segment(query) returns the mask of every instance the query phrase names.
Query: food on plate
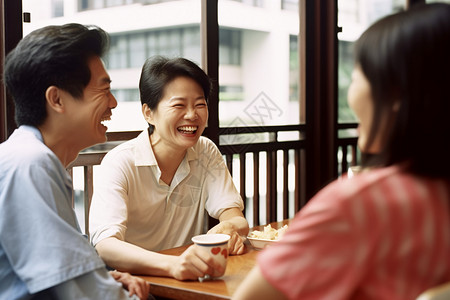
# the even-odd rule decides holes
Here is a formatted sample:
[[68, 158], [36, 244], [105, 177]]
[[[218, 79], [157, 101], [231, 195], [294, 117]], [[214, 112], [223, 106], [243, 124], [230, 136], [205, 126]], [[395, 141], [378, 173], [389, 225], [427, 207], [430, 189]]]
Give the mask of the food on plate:
[[284, 226], [278, 229], [273, 228], [270, 224], [266, 226], [265, 226], [263, 231], [257, 231], [259, 230], [252, 231], [249, 235], [250, 238], [264, 239], [271, 240], [279, 240], [283, 235], [288, 228], [288, 225], [284, 225]]

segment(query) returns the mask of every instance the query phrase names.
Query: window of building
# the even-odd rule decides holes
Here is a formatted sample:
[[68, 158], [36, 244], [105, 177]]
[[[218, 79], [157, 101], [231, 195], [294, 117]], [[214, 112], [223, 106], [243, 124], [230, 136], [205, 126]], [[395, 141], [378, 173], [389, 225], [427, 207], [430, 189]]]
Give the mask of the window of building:
[[129, 67], [134, 68], [141, 68], [147, 57], [146, 52], [146, 35], [143, 33], [138, 33], [129, 36], [128, 43], [128, 45]]
[[154, 30], [146, 30], [145, 32], [133, 33], [122, 33], [117, 35], [111, 34], [111, 45], [109, 53], [107, 56], [107, 69], [141, 68], [146, 59], [155, 55], [162, 55], [170, 57], [177, 57], [181, 56], [189, 59], [199, 64], [200, 60], [200, 32], [198, 26], [191, 26], [184, 28], [170, 28]]
[[111, 36], [110, 43], [110, 48], [109, 52], [107, 56], [107, 65], [108, 69], [119, 69], [128, 67], [128, 42], [126, 36]]
[[298, 44], [298, 36], [292, 35], [291, 34], [289, 44], [289, 101], [299, 101], [299, 57], [298, 53], [299, 49]]
[[241, 2], [243, 4], [249, 5], [251, 6], [262, 7], [263, 5], [263, 1], [265, 0], [234, 0], [232, 1]]
[[353, 68], [353, 44], [369, 25], [384, 16], [397, 11], [404, 9], [405, 1], [401, 0], [368, 0], [363, 2], [356, 0], [338, 0], [338, 25], [343, 29], [338, 35], [339, 54], [338, 65], [338, 119], [340, 123], [356, 122], [357, 120], [354, 114], [349, 107], [347, 101], [347, 91], [351, 81], [351, 75]]
[[91, 0], [91, 2], [92, 4], [87, 7], [90, 9], [100, 9], [105, 8], [104, 0]]
[[238, 85], [234, 86], [229, 86], [221, 85], [219, 88], [219, 97], [221, 101], [242, 101], [243, 99], [243, 87]]
[[[274, 2], [266, 1], [262, 7], [255, 8], [236, 1], [218, 0], [219, 20], [219, 70], [220, 88], [222, 92], [219, 96], [219, 126], [224, 127], [236, 127], [299, 124], [299, 107], [298, 87], [299, 69], [297, 40], [299, 29], [298, 1], [290, 1], [297, 4], [297, 11], [283, 10], [280, 5], [274, 5]], [[225, 91], [238, 86], [242, 89], [240, 99]]]
[[298, 0], [282, 0], [281, 3], [282, 9], [287, 10], [295, 11], [297, 12], [299, 11]]
[[114, 96], [122, 102], [139, 102], [140, 100], [140, 96], [139, 91], [137, 88], [134, 88], [130, 89], [112, 89], [111, 91]]
[[[185, 57], [199, 64], [201, 60], [200, 55], [200, 32], [198, 26], [191, 26], [184, 28], [171, 28], [155, 30], [148, 30], [147, 32], [133, 33], [124, 33], [117, 35], [111, 34], [111, 47], [106, 59], [108, 69], [141, 68], [147, 58], [156, 55], [162, 55], [170, 57]], [[240, 40], [241, 42], [240, 32], [236, 30], [225, 29], [221, 29], [219, 33], [221, 37], [219, 46], [221, 55], [221, 64], [240, 66], [241, 49]]]
[[132, 4], [139, 4], [146, 5], [164, 3], [164, 2], [181, 1], [179, 0], [78, 0], [78, 6], [80, 11], [98, 9], [121, 6]]
[[241, 32], [237, 30], [232, 30], [223, 28], [219, 30], [219, 60], [221, 64], [228, 65], [241, 65]]
[[64, 14], [64, 1], [62, 0], [52, 0], [52, 17], [62, 17]]
[[182, 46], [181, 52], [183, 57], [189, 58], [200, 65], [201, 57], [201, 52], [199, 48], [201, 43], [200, 39], [200, 35], [199, 28], [197, 27], [188, 27], [183, 29], [182, 42], [183, 48]]

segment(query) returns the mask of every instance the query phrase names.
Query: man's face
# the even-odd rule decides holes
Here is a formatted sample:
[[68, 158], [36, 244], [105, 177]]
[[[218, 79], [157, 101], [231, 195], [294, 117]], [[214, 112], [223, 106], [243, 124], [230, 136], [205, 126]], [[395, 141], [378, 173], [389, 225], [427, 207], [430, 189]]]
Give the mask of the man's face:
[[105, 69], [103, 63], [99, 57], [96, 56], [91, 58], [88, 62], [91, 74], [90, 81], [84, 90], [83, 95], [81, 99], [71, 99], [68, 101], [69, 115], [72, 124], [73, 140], [77, 139], [79, 146], [83, 149], [92, 145], [105, 142], [107, 127], [102, 124], [102, 121], [109, 120], [112, 114], [111, 110], [117, 106], [117, 101], [110, 91], [110, 78]]

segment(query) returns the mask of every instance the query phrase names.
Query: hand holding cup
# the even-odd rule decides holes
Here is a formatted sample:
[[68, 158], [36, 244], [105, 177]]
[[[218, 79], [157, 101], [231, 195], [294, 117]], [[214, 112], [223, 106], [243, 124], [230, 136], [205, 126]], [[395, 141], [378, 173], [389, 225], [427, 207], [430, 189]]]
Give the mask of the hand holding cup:
[[[224, 275], [227, 263], [228, 255], [228, 243], [230, 236], [226, 234], [204, 234], [193, 237], [192, 240], [196, 247], [201, 247], [204, 251], [206, 253], [222, 266], [222, 272], [218, 270], [214, 270], [212, 277], [220, 277]], [[200, 277], [199, 280], [203, 280]]]

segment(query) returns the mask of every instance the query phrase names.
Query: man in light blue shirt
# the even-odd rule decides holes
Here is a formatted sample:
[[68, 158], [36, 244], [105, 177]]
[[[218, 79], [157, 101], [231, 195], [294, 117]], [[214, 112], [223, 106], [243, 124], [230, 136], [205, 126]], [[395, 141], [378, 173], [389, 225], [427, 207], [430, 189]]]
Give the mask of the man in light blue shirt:
[[6, 58], [4, 81], [14, 100], [16, 121], [19, 126], [7, 140], [0, 145], [0, 299], [126, 299], [148, 299], [149, 285], [143, 280], [125, 273], [107, 271], [103, 262], [81, 232], [71, 205], [72, 193], [71, 180], [65, 168], [74, 160], [82, 149], [106, 141], [106, 128], [101, 122], [110, 118], [112, 109], [118, 104], [110, 91], [110, 79], [100, 58], [107, 48], [108, 35], [98, 27], [88, 27], [77, 24], [68, 24], [61, 26], [50, 26], [37, 30], [26, 36]]

